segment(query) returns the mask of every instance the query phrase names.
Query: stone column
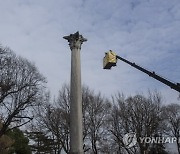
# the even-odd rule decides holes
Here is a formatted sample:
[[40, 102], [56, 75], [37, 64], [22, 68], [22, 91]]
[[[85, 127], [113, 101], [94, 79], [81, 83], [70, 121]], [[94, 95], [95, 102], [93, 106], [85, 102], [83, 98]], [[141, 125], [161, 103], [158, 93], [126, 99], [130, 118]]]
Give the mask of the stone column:
[[70, 108], [70, 154], [83, 154], [83, 137], [82, 118], [82, 98], [81, 79], [81, 67], [80, 54], [81, 46], [83, 42], [88, 41], [81, 35], [79, 35], [79, 32], [74, 33], [76, 34], [71, 34], [68, 36], [64, 36], [63, 38], [67, 40], [68, 40], [71, 51], [71, 74], [70, 93], [70, 101], [71, 99]]

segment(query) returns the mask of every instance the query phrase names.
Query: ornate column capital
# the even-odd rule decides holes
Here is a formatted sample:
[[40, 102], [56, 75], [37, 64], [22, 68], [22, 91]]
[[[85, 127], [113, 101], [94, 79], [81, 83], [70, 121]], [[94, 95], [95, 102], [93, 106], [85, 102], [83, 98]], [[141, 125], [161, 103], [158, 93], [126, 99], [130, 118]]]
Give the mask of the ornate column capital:
[[73, 49], [81, 49], [81, 46], [83, 42], [87, 41], [86, 37], [85, 39], [82, 35], [80, 35], [78, 31], [76, 33], [72, 34], [71, 34], [68, 36], [64, 36], [63, 38], [67, 40], [68, 40], [71, 51]]

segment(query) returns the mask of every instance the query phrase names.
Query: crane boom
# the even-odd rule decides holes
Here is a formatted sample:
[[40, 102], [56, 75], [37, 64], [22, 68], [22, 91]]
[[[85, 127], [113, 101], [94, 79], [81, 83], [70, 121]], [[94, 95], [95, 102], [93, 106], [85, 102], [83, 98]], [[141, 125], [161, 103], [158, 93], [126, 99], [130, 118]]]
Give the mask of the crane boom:
[[[161, 82], [175, 90], [179, 92], [180, 92], [180, 83], [174, 83], [156, 74], [154, 71], [152, 72], [138, 65], [133, 62], [133, 63], [119, 56], [114, 54], [114, 52], [110, 51], [109, 53], [111, 54], [112, 52], [114, 57], [115, 55], [116, 59], [118, 59], [126, 63], [139, 70], [147, 74], [151, 77]], [[109, 61], [105, 61], [104, 68], [105, 69], [109, 69], [113, 66], [117, 66], [116, 65], [117, 60], [112, 61], [112, 58], [111, 61], [107, 62]], [[108, 54], [106, 52], [106, 57], [105, 55], [104, 60], [107, 59]]]

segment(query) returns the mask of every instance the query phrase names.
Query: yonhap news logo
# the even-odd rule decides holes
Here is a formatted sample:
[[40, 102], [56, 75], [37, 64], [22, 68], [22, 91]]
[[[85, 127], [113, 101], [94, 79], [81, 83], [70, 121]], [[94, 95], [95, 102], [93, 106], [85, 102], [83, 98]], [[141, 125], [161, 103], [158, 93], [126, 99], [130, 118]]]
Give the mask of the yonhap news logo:
[[130, 148], [136, 145], [137, 142], [136, 133], [131, 132], [133, 133], [128, 133], [124, 135], [123, 140], [124, 145], [128, 148]]
[[[138, 137], [138, 141], [141, 143], [152, 144], [160, 144], [164, 143], [162, 144], [171, 143], [180, 143], [180, 138], [172, 137], [161, 137], [157, 136], [159, 137]], [[128, 133], [124, 135], [123, 140], [123, 142], [126, 148], [130, 148], [135, 146], [137, 143], [137, 138], [136, 133], [132, 132], [133, 133]]]

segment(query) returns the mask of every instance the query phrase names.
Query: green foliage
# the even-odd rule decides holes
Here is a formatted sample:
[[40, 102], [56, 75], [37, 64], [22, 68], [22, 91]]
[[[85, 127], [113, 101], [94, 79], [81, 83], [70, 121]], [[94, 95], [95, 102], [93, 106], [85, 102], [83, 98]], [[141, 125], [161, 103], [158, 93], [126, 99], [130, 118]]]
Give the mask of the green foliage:
[[12, 146], [12, 150], [11, 148], [10, 154], [16, 153], [17, 154], [30, 154], [32, 153], [30, 149], [30, 146], [28, 145], [29, 141], [27, 137], [25, 137], [22, 131], [17, 128], [13, 129], [12, 131], [8, 132], [8, 136], [9, 136], [15, 141], [13, 145]]
[[31, 147], [32, 151], [36, 151], [38, 153], [51, 153], [55, 148], [56, 144], [53, 139], [48, 138], [44, 133], [40, 132], [25, 132], [27, 133], [29, 138], [35, 142], [35, 144], [31, 145]]

